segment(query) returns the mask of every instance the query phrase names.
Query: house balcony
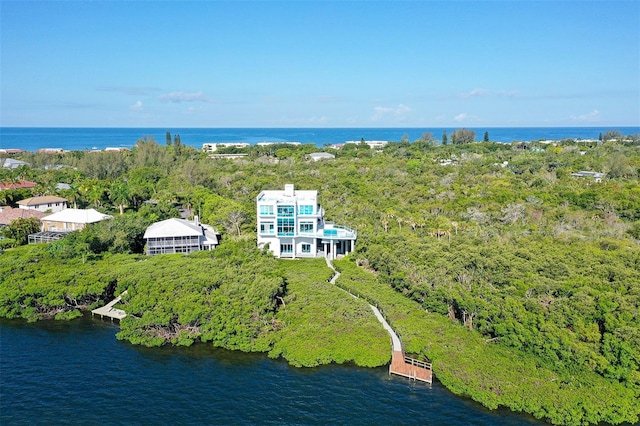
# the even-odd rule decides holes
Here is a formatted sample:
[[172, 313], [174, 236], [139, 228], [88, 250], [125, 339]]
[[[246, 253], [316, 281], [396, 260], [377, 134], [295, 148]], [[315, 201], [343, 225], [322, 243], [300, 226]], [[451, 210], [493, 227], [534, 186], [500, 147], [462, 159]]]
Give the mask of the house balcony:
[[323, 228], [318, 229], [318, 237], [331, 240], [337, 239], [338, 240], [355, 240], [357, 236], [357, 232], [354, 230], [344, 226], [335, 225], [330, 223], [325, 223]]

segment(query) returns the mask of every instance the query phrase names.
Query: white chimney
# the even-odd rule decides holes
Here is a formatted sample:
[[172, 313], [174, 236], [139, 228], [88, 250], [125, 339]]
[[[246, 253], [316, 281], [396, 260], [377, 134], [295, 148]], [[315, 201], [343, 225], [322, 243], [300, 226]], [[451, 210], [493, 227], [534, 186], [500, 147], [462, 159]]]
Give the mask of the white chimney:
[[287, 196], [294, 196], [294, 184], [285, 184], [284, 195]]

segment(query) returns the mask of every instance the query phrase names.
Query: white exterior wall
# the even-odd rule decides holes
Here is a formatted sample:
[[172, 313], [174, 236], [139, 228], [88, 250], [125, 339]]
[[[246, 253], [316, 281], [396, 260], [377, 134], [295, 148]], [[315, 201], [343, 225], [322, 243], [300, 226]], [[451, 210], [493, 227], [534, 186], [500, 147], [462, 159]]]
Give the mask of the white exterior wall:
[[19, 209], [34, 210], [44, 212], [48, 212], [55, 213], [66, 209], [67, 202], [54, 202], [52, 203], [41, 204], [29, 206], [25, 205], [19, 205]]
[[[317, 191], [296, 191], [293, 185], [287, 184], [283, 191], [264, 191], [257, 197], [257, 241], [260, 248], [268, 244], [271, 252], [277, 257], [315, 257], [317, 241], [316, 234], [318, 227], [318, 223], [321, 218], [319, 208], [317, 204]], [[287, 232], [288, 235], [278, 235], [278, 219], [293, 219], [293, 232]], [[289, 206], [293, 207], [293, 216], [278, 216], [278, 207]], [[280, 247], [284, 244], [291, 245], [291, 252], [282, 252]], [[307, 223], [312, 225], [307, 229], [300, 233], [300, 223]], [[309, 253], [303, 253], [303, 244], [310, 245]], [[271, 224], [273, 228], [273, 233], [269, 233]], [[304, 211], [300, 211], [301, 206], [305, 206]]]

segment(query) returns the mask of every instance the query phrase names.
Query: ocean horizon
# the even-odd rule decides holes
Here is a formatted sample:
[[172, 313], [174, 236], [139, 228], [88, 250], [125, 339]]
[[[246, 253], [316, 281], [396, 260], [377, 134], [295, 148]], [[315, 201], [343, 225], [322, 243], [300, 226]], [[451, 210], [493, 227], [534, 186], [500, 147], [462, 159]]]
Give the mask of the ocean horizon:
[[[410, 142], [417, 140], [426, 132], [430, 132], [436, 141], [441, 140], [444, 132], [448, 135], [459, 127], [404, 127], [382, 128], [371, 127], [307, 128], [196, 128], [93, 127], [0, 127], [0, 149], [20, 149], [26, 151], [36, 151], [43, 148], [53, 149], [76, 150], [104, 149], [110, 147], [132, 148], [138, 140], [144, 138], [153, 138], [158, 144], [164, 144], [166, 140], [166, 132], [171, 132], [172, 139], [179, 134], [182, 144], [200, 149], [203, 143], [212, 142], [244, 142], [252, 145], [261, 142], [297, 142], [314, 144], [319, 147], [354, 140], [380, 140], [394, 142], [400, 141], [406, 136]], [[640, 127], [636, 126], [617, 127], [613, 126], [594, 126], [592, 127], [466, 127], [475, 132], [475, 141], [483, 141], [485, 132], [489, 132], [489, 141], [503, 143], [570, 139], [583, 140], [596, 140], [608, 130], [618, 130], [624, 135], [640, 134]]]

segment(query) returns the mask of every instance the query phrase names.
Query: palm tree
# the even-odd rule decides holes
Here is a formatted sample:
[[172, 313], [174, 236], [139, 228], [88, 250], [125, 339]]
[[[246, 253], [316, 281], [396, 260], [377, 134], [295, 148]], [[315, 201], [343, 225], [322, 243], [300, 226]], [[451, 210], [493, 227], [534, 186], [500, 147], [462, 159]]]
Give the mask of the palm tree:
[[126, 182], [120, 181], [115, 181], [108, 190], [109, 198], [114, 204], [118, 205], [119, 209], [120, 215], [124, 215], [124, 208], [128, 205], [131, 200], [131, 194], [129, 186]]

